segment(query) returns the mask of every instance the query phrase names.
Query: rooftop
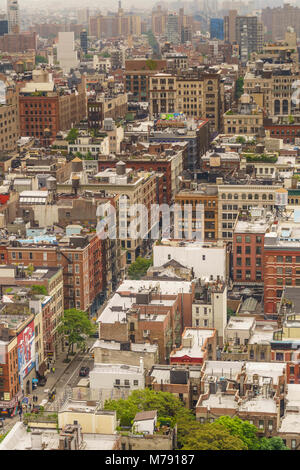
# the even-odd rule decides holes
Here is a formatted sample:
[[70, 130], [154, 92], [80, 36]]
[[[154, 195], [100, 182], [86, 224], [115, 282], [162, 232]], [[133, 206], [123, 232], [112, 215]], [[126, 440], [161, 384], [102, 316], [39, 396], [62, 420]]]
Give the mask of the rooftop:
[[199, 358], [204, 356], [204, 346], [207, 339], [212, 337], [215, 333], [215, 329], [203, 328], [186, 328], [182, 336], [182, 346], [176, 350], [172, 351], [171, 356], [172, 359], [182, 357], [186, 355], [190, 357]]
[[253, 317], [231, 317], [226, 327], [227, 330], [233, 329], [234, 330], [248, 330], [254, 326], [255, 322], [255, 318]]

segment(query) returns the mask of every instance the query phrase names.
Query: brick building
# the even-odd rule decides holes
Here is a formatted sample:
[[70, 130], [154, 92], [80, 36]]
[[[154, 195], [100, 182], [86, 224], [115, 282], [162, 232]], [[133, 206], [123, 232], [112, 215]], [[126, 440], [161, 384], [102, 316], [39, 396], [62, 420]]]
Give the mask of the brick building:
[[[217, 187], [212, 185], [207, 186], [203, 185], [199, 185], [197, 190], [183, 190], [176, 194], [174, 202], [182, 206], [191, 204], [193, 208], [192, 217], [192, 221], [195, 225], [195, 230], [199, 222], [202, 226], [198, 229], [203, 232], [205, 241], [214, 241], [218, 239], [218, 198]], [[204, 209], [204, 215], [203, 220], [197, 220], [197, 216], [196, 207], [199, 205], [203, 205]], [[204, 222], [204, 228], [202, 225]]]
[[156, 61], [142, 59], [144, 60], [125, 60], [125, 92], [133, 94], [133, 100], [140, 102], [149, 102], [149, 88], [150, 90], [149, 80], [150, 76], [155, 74], [166, 69], [167, 65], [167, 60], [154, 60]]
[[[233, 281], [239, 283], [257, 283], [262, 284], [264, 277], [263, 261], [264, 253], [264, 237], [269, 224], [266, 220], [261, 219], [257, 220], [253, 220], [237, 220], [234, 231], [233, 236], [232, 255], [233, 253]], [[243, 219], [241, 215], [239, 219]]]
[[29, 50], [37, 50], [37, 32], [22, 32], [20, 33], [15, 33], [5, 34], [0, 37], [0, 47], [1, 51], [10, 53], [23, 52]]
[[74, 124], [79, 122], [86, 117], [87, 113], [85, 79], [83, 75], [81, 82], [77, 87], [77, 91], [73, 90], [68, 93], [61, 91], [53, 82], [49, 82], [49, 77], [45, 77], [40, 76], [37, 76], [33, 82], [27, 82], [25, 86], [20, 89], [19, 98], [20, 132], [22, 136], [33, 136], [40, 140], [42, 146], [49, 146], [55, 139], [58, 132], [70, 129]]
[[197, 364], [203, 364], [206, 359], [211, 360], [216, 360], [217, 336], [216, 329], [202, 328], [193, 328], [185, 328], [182, 337], [181, 346], [178, 348], [173, 350], [170, 355], [170, 364], [188, 364], [192, 365]]
[[290, 286], [300, 286], [300, 254], [299, 231], [298, 224], [291, 221], [285, 221], [276, 225], [273, 232], [266, 234], [264, 241], [264, 256], [263, 260], [264, 270], [264, 310], [267, 315], [277, 317], [281, 305], [283, 292], [284, 288]]

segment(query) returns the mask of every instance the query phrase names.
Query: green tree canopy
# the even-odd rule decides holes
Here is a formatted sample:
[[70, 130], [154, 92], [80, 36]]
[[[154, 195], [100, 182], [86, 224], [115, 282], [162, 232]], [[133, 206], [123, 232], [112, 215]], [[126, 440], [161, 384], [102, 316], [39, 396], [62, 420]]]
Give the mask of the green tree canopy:
[[148, 269], [152, 264], [152, 259], [147, 259], [140, 257], [138, 257], [135, 262], [130, 265], [128, 271], [128, 272], [130, 279], [134, 280], [138, 280], [142, 278], [146, 273]]
[[142, 411], [157, 410], [158, 418], [166, 418], [170, 419], [171, 425], [175, 424], [179, 418], [184, 419], [184, 416], [189, 419], [193, 420], [194, 418], [191, 412], [185, 408], [182, 402], [172, 394], [167, 392], [155, 391], [147, 388], [142, 390], [134, 390], [126, 400], [121, 399], [119, 400], [108, 400], [105, 402], [104, 409], [109, 410], [115, 410], [117, 413], [117, 417], [120, 421], [121, 426], [131, 426], [136, 413]]
[[243, 77], [239, 77], [236, 82], [236, 98], [239, 99], [244, 92], [244, 79]]
[[64, 311], [64, 315], [61, 323], [58, 328], [58, 332], [64, 334], [68, 342], [67, 361], [71, 350], [75, 344], [79, 347], [83, 348], [85, 346], [87, 337], [95, 332], [96, 328], [90, 321], [86, 312], [73, 308]]
[[181, 450], [247, 450], [247, 447], [243, 440], [238, 437], [233, 435], [223, 426], [215, 422], [213, 423], [209, 423], [203, 424], [194, 429], [189, 433]]
[[288, 450], [284, 444], [282, 439], [278, 437], [274, 437], [269, 439], [265, 438], [259, 438], [257, 434], [257, 428], [248, 421], [244, 421], [237, 417], [231, 418], [228, 416], [222, 416], [215, 421], [216, 424], [219, 424], [229, 431], [231, 435], [237, 437], [243, 441], [246, 446], [248, 450]]
[[31, 291], [33, 294], [40, 295], [47, 295], [47, 290], [45, 286], [41, 285], [32, 285], [31, 287]]
[[69, 131], [69, 132], [66, 138], [66, 140], [70, 143], [75, 143], [76, 140], [78, 136], [79, 131], [77, 130], [79, 129], [73, 128]]
[[40, 55], [36, 55], [35, 60], [36, 65], [41, 63], [45, 63], [49, 62], [47, 60], [47, 58], [44, 58], [46, 57]]
[[197, 421], [193, 413], [184, 406], [183, 402], [169, 392], [156, 391], [146, 388], [145, 390], [134, 390], [126, 400], [107, 400], [104, 405], [105, 410], [116, 411], [121, 426], [131, 426], [136, 413], [142, 411], [157, 410], [158, 418], [158, 422], [169, 422], [171, 426], [177, 425], [177, 439], [178, 449], [185, 450], [285, 450], [286, 448], [281, 438], [276, 437], [268, 439], [257, 437], [257, 428], [247, 421], [244, 421], [237, 417], [232, 418], [227, 416], [223, 416], [219, 418], [212, 423], [203, 424]]
[[285, 446], [284, 442], [283, 441], [280, 437], [272, 437], [268, 439], [266, 438], [261, 438], [260, 441], [260, 450], [289, 450], [289, 448]]

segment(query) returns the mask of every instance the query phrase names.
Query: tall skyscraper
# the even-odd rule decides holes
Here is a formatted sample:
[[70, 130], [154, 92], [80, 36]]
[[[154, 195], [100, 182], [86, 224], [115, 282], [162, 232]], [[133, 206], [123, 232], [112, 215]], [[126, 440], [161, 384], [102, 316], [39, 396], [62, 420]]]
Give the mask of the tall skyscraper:
[[77, 56], [77, 52], [75, 48], [74, 32], [59, 32], [58, 36], [57, 51], [57, 59], [59, 63], [61, 68], [63, 69], [64, 73], [69, 73], [72, 68], [76, 68], [79, 62]]
[[224, 41], [232, 44], [236, 41], [236, 24], [237, 10], [229, 10], [228, 15], [224, 17]]
[[240, 50], [240, 58], [243, 64], [247, 62], [249, 58], [251, 53], [261, 50], [262, 46], [262, 26], [259, 22], [257, 16], [236, 16], [236, 40], [239, 46]]
[[177, 44], [178, 44], [180, 40], [179, 29], [179, 19], [178, 15], [170, 13], [169, 15], [168, 13], [166, 28], [167, 39], [170, 43]]
[[211, 39], [215, 39], [224, 40], [224, 20], [220, 18], [211, 18], [210, 21], [210, 37]]
[[87, 32], [86, 30], [82, 30], [80, 34], [80, 45], [82, 50], [86, 55], [88, 51], [88, 39]]
[[8, 27], [8, 31], [9, 33], [14, 32], [19, 32], [19, 10], [18, 1], [16, 0], [7, 0], [7, 11]]

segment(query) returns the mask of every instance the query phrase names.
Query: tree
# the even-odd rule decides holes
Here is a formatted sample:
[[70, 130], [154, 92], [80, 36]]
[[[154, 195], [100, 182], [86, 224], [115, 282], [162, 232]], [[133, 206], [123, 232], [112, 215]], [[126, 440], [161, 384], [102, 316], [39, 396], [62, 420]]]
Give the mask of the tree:
[[95, 327], [90, 321], [86, 312], [73, 308], [64, 311], [64, 315], [61, 323], [58, 328], [58, 332], [64, 334], [67, 339], [68, 343], [68, 349], [66, 359], [68, 362], [69, 355], [75, 344], [83, 349], [86, 343], [87, 337], [95, 332]]
[[239, 437], [247, 447], [248, 450], [259, 450], [259, 439], [257, 436], [257, 430], [256, 426], [252, 425], [247, 421], [242, 420], [236, 416], [232, 418], [228, 416], [222, 416], [214, 422], [221, 425], [233, 436]]
[[128, 270], [128, 272], [130, 279], [134, 280], [138, 280], [142, 278], [146, 273], [148, 269], [152, 264], [152, 259], [147, 259], [140, 257], [138, 257], [135, 262], [131, 264]]
[[236, 82], [236, 98], [239, 99], [244, 92], [244, 79], [243, 77], [239, 77]]
[[66, 138], [67, 141], [72, 144], [75, 143], [76, 139], [77, 139], [79, 131], [77, 130], [79, 129], [73, 128], [69, 131], [69, 132]]
[[49, 62], [47, 60], [47, 58], [44, 58], [46, 57], [40, 55], [36, 55], [35, 60], [36, 65], [40, 64], [41, 63], [45, 63]]
[[289, 450], [289, 448], [285, 446], [284, 442], [283, 441], [280, 437], [272, 437], [268, 439], [266, 438], [261, 438], [260, 441], [260, 450]]
[[247, 447], [243, 440], [238, 437], [233, 435], [223, 426], [215, 422], [213, 423], [208, 423], [199, 425], [198, 429], [194, 429], [189, 433], [181, 450], [247, 450]]
[[158, 418], [168, 418], [172, 426], [180, 419], [183, 420], [184, 418], [193, 420], [195, 419], [190, 411], [185, 408], [183, 403], [179, 399], [169, 392], [154, 391], [147, 388], [146, 389], [133, 391], [126, 400], [106, 400], [104, 407], [105, 410], [115, 410], [121, 426], [131, 426], [136, 413], [142, 411], [157, 410]]
[[228, 322], [231, 316], [235, 316], [236, 314], [236, 313], [233, 309], [229, 308], [227, 308], [227, 320]]
[[238, 143], [245, 144], [246, 142], [246, 141], [245, 137], [241, 136], [238, 136], [236, 139], [236, 143]]
[[47, 295], [48, 292], [47, 291], [46, 287], [42, 285], [32, 285], [31, 288], [31, 292], [36, 295]]

